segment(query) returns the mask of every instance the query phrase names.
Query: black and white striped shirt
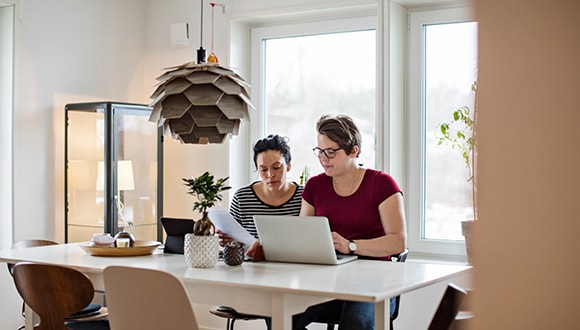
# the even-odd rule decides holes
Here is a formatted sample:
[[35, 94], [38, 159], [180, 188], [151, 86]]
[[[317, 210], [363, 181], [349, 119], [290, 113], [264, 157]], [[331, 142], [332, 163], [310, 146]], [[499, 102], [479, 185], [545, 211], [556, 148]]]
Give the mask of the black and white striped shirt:
[[256, 181], [249, 185], [241, 188], [234, 194], [229, 211], [233, 218], [241, 224], [249, 233], [258, 238], [257, 232], [253, 218], [254, 215], [286, 215], [297, 216], [300, 212], [303, 187], [294, 182], [292, 183], [297, 187], [294, 195], [287, 201], [281, 205], [277, 206], [268, 205], [259, 198], [252, 187], [260, 181]]

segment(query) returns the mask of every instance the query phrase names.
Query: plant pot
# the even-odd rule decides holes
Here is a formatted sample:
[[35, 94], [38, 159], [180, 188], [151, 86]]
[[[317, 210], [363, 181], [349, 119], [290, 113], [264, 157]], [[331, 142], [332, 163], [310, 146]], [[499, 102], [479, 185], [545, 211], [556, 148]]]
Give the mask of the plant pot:
[[473, 244], [474, 239], [473, 234], [473, 228], [475, 225], [476, 221], [472, 220], [461, 221], [462, 233], [463, 237], [464, 235], [465, 241], [466, 251], [467, 257], [467, 261], [469, 264], [473, 264]]
[[191, 267], [196, 268], [207, 268], [214, 267], [217, 263], [219, 255], [219, 239], [217, 235], [205, 236], [199, 236], [192, 234], [186, 234], [184, 242], [184, 253], [187, 264]]

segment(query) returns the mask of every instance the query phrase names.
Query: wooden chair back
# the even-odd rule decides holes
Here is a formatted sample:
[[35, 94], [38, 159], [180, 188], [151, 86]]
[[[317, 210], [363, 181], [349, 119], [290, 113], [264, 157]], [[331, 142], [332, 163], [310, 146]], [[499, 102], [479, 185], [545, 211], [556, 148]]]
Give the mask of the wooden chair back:
[[176, 277], [168, 273], [158, 270], [137, 268], [121, 266], [108, 266], [104, 271], [105, 290], [109, 315], [109, 323], [112, 329], [135, 330], [182, 329], [199, 330], [191, 302], [187, 292], [181, 281]]
[[40, 318], [40, 324], [34, 328], [38, 330], [48, 330], [65, 329], [65, 317], [80, 311], [92, 301], [94, 293], [94, 288], [88, 277], [84, 274], [71, 268], [61, 266], [23, 262], [15, 265], [12, 270], [16, 287], [21, 297]]
[[[32, 247], [51, 245], [55, 245], [59, 244], [58, 242], [50, 240], [38, 239], [28, 239], [30, 240], [25, 240], [19, 241], [15, 243], [11, 246], [11, 249], [16, 249]], [[12, 274], [12, 269], [14, 266], [14, 264], [9, 263], [7, 264], [10, 274]]]
[[459, 310], [463, 300], [467, 295], [466, 291], [452, 283], [449, 283], [437, 308], [429, 326], [428, 330], [449, 330], [451, 327]]

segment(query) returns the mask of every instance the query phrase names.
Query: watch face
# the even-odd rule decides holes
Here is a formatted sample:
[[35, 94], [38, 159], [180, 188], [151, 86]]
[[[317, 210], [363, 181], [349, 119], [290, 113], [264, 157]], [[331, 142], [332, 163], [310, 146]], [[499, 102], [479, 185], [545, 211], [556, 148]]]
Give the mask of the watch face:
[[357, 246], [356, 245], [354, 242], [350, 242], [349, 245], [349, 250], [352, 252], [356, 251]]

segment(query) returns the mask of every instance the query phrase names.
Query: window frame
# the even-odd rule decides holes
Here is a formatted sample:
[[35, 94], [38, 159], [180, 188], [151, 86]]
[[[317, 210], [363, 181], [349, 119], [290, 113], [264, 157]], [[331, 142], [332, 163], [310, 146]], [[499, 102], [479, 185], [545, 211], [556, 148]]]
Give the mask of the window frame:
[[[251, 57], [250, 74], [252, 78], [252, 82], [251, 99], [256, 109], [249, 126], [250, 126], [250, 141], [255, 141], [263, 137], [266, 133], [266, 115], [265, 110], [266, 96], [263, 92], [265, 79], [264, 70], [265, 63], [263, 45], [265, 39], [302, 36], [322, 34], [348, 32], [375, 29], [378, 38], [378, 27], [376, 15], [366, 15], [362, 16], [343, 18], [331, 18], [321, 19], [317, 21], [295, 22], [277, 25], [264, 25], [257, 27], [251, 28], [250, 35], [250, 51]], [[379, 168], [383, 154], [382, 147], [382, 142], [377, 138], [377, 153], [373, 167]], [[258, 174], [251, 168], [250, 177], [252, 181], [259, 180]], [[379, 117], [378, 113], [380, 106], [375, 106], [375, 121], [379, 124]], [[376, 125], [377, 132], [382, 129], [381, 125]], [[379, 85], [376, 83], [376, 93], [379, 94]]]
[[464, 241], [441, 240], [427, 239], [422, 238], [424, 229], [425, 197], [425, 152], [426, 144], [425, 101], [424, 94], [425, 88], [424, 47], [424, 24], [455, 23], [470, 21], [474, 21], [471, 7], [463, 6], [459, 7], [425, 10], [409, 10], [408, 57], [407, 91], [408, 145], [409, 155], [407, 167], [408, 174], [407, 211], [408, 239], [409, 248], [416, 255], [446, 257], [450, 259], [464, 260], [466, 254]]
[[[422, 42], [421, 33], [417, 39], [412, 30], [413, 21], [419, 17], [429, 23], [473, 21], [472, 6], [459, 4], [433, 7], [379, 6], [361, 15], [361, 12], [346, 13], [336, 16], [317, 17], [315, 22], [311, 16], [306, 19], [284, 19], [282, 24], [271, 21], [261, 21], [258, 15], [249, 20], [247, 15], [236, 22], [247, 27], [247, 35], [249, 58], [247, 63], [252, 86], [251, 93], [252, 101], [255, 107], [245, 141], [249, 146], [265, 133], [264, 98], [261, 94], [263, 78], [259, 67], [255, 63], [263, 63], [263, 54], [254, 34], [268, 30], [279, 31], [268, 36], [287, 36], [281, 33], [290, 27], [302, 26], [295, 34], [322, 30], [325, 24], [335, 22], [340, 26], [346, 21], [357, 21], [363, 17], [369, 20], [377, 32], [377, 100], [376, 104], [377, 142], [376, 168], [396, 176], [405, 193], [405, 206], [407, 222], [408, 244], [412, 257], [438, 260], [465, 261], [465, 242], [449, 241], [431, 241], [421, 240], [421, 209], [420, 200], [421, 186], [418, 177], [422, 170], [420, 164], [422, 146], [420, 142], [424, 138], [424, 134], [419, 134], [424, 123], [421, 117], [421, 86], [422, 68], [415, 66], [421, 62], [420, 53], [413, 53], [418, 44]], [[259, 179], [251, 165], [243, 174], [251, 181]]]

